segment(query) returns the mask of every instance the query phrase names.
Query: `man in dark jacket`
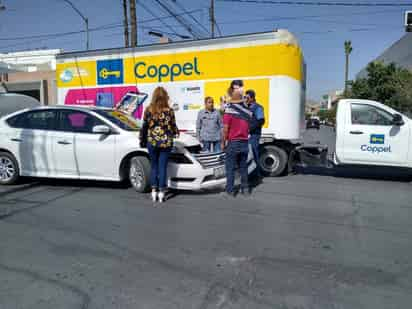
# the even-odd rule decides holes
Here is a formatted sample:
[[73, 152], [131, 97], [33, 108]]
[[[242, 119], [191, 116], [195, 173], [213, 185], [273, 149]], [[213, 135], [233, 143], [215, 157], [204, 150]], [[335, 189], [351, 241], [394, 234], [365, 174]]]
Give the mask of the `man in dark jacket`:
[[249, 142], [252, 148], [254, 159], [256, 163], [256, 176], [258, 177], [258, 181], [261, 181], [262, 177], [263, 177], [259, 161], [259, 148], [262, 129], [265, 122], [264, 113], [264, 109], [261, 105], [256, 102], [256, 94], [254, 90], [246, 90], [245, 96], [246, 102], [249, 108], [253, 115], [251, 120], [249, 132], [250, 133]]

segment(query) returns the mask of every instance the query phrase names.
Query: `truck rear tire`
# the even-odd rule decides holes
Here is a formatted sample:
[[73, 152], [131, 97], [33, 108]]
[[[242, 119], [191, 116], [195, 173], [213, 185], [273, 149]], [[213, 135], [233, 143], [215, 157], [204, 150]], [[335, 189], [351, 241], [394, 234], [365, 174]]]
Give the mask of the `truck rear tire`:
[[132, 186], [137, 192], [141, 193], [145, 193], [149, 191], [150, 185], [150, 164], [149, 160], [145, 157], [141, 156], [136, 156], [131, 158], [129, 168], [129, 180]]
[[286, 152], [282, 149], [276, 146], [272, 145], [264, 145], [261, 151], [260, 160], [260, 165], [262, 170], [265, 175], [272, 177], [276, 177], [282, 175], [286, 168], [288, 160], [288, 156]]

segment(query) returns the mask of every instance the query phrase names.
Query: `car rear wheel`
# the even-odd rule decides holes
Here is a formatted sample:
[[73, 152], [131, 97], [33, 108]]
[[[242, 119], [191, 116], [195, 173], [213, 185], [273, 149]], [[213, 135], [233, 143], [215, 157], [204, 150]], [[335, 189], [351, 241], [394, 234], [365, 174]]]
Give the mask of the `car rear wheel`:
[[285, 170], [287, 164], [288, 158], [287, 153], [282, 149], [276, 146], [271, 145], [267, 145], [263, 147], [260, 156], [260, 164], [261, 168], [266, 175], [273, 177], [280, 176]]
[[129, 179], [131, 184], [136, 191], [140, 193], [144, 193], [149, 191], [150, 185], [150, 164], [149, 160], [145, 157], [141, 156], [136, 156], [131, 158], [130, 162], [129, 173]]
[[5, 152], [0, 152], [0, 185], [11, 185], [16, 184], [19, 178], [19, 169], [18, 164], [14, 156], [9, 153]]

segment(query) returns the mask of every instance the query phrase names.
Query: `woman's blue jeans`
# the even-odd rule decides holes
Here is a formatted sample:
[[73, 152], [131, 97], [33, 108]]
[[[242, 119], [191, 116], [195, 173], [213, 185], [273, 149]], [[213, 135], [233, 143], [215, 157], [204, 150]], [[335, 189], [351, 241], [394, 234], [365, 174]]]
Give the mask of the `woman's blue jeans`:
[[148, 143], [148, 148], [151, 164], [151, 185], [152, 189], [166, 190], [167, 186], [167, 170], [169, 155], [171, 151], [172, 147], [165, 148], [155, 147]]

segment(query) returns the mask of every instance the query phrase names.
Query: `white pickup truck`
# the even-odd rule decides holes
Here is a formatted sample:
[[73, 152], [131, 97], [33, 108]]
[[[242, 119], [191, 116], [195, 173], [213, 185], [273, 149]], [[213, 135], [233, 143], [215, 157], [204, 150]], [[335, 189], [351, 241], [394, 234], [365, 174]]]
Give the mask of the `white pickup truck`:
[[[333, 161], [335, 165], [357, 165], [388, 166], [408, 168], [412, 168], [412, 120], [393, 109], [376, 101], [356, 99], [343, 99], [338, 102], [336, 118], [336, 149], [333, 155]], [[301, 162], [308, 158], [307, 154], [312, 150], [311, 154], [316, 154], [313, 147], [305, 145], [297, 148], [295, 152], [300, 153]], [[324, 159], [328, 149], [319, 147], [320, 157]]]
[[412, 168], [412, 151], [411, 120], [393, 109], [378, 102], [366, 100], [347, 99], [339, 101], [336, 118], [336, 152], [334, 158], [335, 164], [350, 164], [373, 165], [407, 167]]

